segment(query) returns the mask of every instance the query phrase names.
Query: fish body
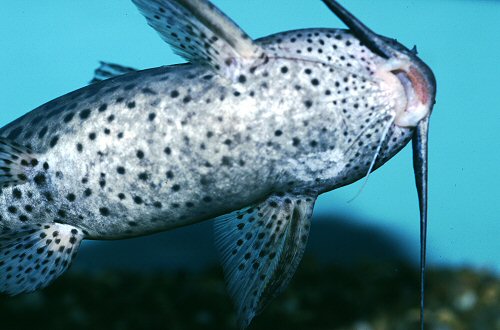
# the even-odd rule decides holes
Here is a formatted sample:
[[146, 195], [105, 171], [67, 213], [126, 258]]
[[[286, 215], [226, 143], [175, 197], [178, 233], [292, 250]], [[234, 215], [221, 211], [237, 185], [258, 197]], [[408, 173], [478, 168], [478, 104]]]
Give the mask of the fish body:
[[[252, 204], [276, 192], [300, 191], [317, 195], [357, 180], [366, 174], [394, 108], [394, 92], [369, 74], [381, 66], [369, 51], [345, 30], [317, 30], [290, 31], [261, 41], [271, 55], [268, 63], [236, 83], [214, 74], [202, 66], [191, 64], [145, 70], [98, 82], [43, 105], [0, 130], [0, 136], [31, 148], [39, 164], [31, 169], [27, 184], [2, 189], [2, 226], [13, 228], [27, 224], [45, 223], [50, 216], [58, 222], [76, 226], [86, 231], [89, 239], [112, 239], [164, 230], [219, 216]], [[402, 148], [411, 138], [411, 130], [394, 126], [390, 135], [397, 139], [388, 143], [378, 162], [384, 162]], [[310, 45], [318, 51], [351, 42], [351, 51], [312, 55], [305, 59], [289, 59], [285, 56], [292, 50], [305, 50]], [[366, 56], [366, 67], [353, 67], [362, 61], [351, 61], [350, 56]], [[23, 211], [25, 204], [34, 209], [29, 213]], [[29, 217], [24, 221], [18, 220], [21, 215]], [[13, 213], [8, 210], [13, 207], [20, 211]], [[13, 197], [20, 191], [21, 198]]]
[[284, 32], [254, 41], [206, 0], [160, 1], [133, 0], [152, 27], [191, 63], [138, 71], [104, 63], [100, 70], [108, 79], [96, 78], [92, 84], [47, 103], [0, 129], [0, 250], [4, 252], [0, 262], [0, 291], [11, 294], [33, 291], [47, 285], [68, 268], [82, 239], [115, 239], [143, 235], [216, 218], [216, 234], [231, 294], [236, 301], [242, 327], [246, 327], [254, 316], [287, 285], [299, 262], [306, 244], [314, 202], [319, 194], [356, 181], [391, 158], [411, 140], [417, 123], [429, 113], [434, 91], [429, 88], [429, 69], [406, 49], [393, 46], [398, 55], [387, 59], [350, 31], [337, 29], [310, 29]]

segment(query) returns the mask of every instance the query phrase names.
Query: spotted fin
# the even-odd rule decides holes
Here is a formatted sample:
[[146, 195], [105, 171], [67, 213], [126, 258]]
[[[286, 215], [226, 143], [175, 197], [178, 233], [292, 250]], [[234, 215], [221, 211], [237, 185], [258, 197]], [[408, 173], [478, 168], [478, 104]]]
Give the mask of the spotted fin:
[[14, 142], [9, 139], [0, 137], [0, 187], [6, 187], [23, 183], [27, 181], [27, 173], [31, 167], [37, 165], [38, 161], [34, 157], [31, 150]]
[[0, 292], [13, 295], [30, 292], [45, 287], [67, 270], [76, 255], [79, 246], [83, 237], [82, 231], [70, 225], [51, 223], [25, 226], [15, 232], [11, 232], [4, 229], [0, 234]]
[[111, 78], [126, 74], [128, 73], [137, 71], [137, 69], [116, 64], [107, 62], [100, 61], [100, 65], [94, 72], [94, 76], [90, 83], [90, 84], [102, 81]]
[[281, 197], [272, 196], [263, 202], [250, 208], [235, 212], [231, 214], [217, 219], [215, 225], [216, 242], [222, 258], [223, 266], [229, 292], [236, 304], [240, 326], [243, 330], [249, 325], [254, 316], [261, 312], [271, 300], [286, 288], [296, 270], [304, 252], [309, 232], [311, 217], [316, 197], [300, 196], [285, 196]]
[[159, 33], [162, 38], [173, 47], [175, 52], [191, 62], [208, 65], [221, 74], [233, 79], [239, 76], [242, 70], [255, 67], [267, 60], [264, 50], [252, 41], [250, 37], [222, 12], [207, 0], [133, 0], [150, 25]]

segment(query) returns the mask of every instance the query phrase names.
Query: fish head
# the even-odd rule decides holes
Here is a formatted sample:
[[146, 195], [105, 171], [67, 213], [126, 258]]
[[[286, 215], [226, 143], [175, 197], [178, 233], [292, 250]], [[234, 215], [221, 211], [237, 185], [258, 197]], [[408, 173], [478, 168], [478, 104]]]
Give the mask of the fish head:
[[391, 55], [387, 62], [385, 69], [397, 77], [404, 90], [406, 100], [401, 108], [397, 108], [396, 115], [394, 122], [396, 126], [412, 128], [417, 126], [423, 119], [430, 116], [435, 103], [436, 93], [436, 80], [433, 72], [427, 64], [418, 57], [415, 46], [412, 51], [394, 39], [379, 36], [381, 40], [384, 40]]
[[421, 283], [420, 294], [420, 328], [424, 330], [424, 280], [426, 260], [428, 178], [428, 142], [429, 120], [435, 103], [436, 93], [436, 80], [432, 71], [417, 55], [416, 48], [410, 50], [396, 41], [376, 34], [334, 0], [322, 0], [349, 28], [353, 34], [373, 52], [386, 61], [386, 71], [382, 71], [388, 77], [387, 71], [395, 75], [404, 89], [406, 100], [406, 105], [401, 105], [397, 110], [393, 123], [402, 129], [412, 130], [413, 162], [414, 172], [419, 202], [420, 216], [420, 279]]
[[[379, 56], [383, 64], [376, 73], [394, 89], [400, 91], [402, 85], [406, 101], [399, 101], [396, 109], [395, 124], [400, 127], [411, 128], [416, 127], [424, 118], [428, 119], [431, 113], [435, 102], [436, 92], [436, 79], [430, 67], [419, 58], [415, 47], [411, 50], [406, 47], [394, 39], [381, 36], [375, 33], [334, 0], [323, 0], [327, 7], [347, 25], [352, 33], [361, 43], [365, 45], [375, 54]], [[393, 78], [396, 76], [397, 80]]]

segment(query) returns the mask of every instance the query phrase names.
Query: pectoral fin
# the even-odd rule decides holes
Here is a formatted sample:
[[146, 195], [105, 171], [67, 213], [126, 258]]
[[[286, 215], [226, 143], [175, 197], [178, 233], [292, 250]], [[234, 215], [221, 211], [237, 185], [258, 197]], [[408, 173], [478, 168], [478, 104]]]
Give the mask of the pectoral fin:
[[254, 67], [265, 61], [266, 56], [262, 48], [254, 43], [251, 38], [223, 13], [207, 0], [133, 0], [150, 25], [158, 32], [163, 39], [173, 47], [175, 52], [191, 62], [207, 65], [219, 73], [233, 79], [239, 75], [243, 69]]
[[304, 252], [309, 233], [311, 217], [316, 197], [302, 196], [271, 196], [262, 203], [217, 219], [215, 227], [216, 241], [221, 255], [229, 292], [235, 302], [238, 313], [240, 326], [245, 329], [250, 323], [254, 316], [261, 312], [263, 308], [287, 286], [296, 270]]
[[32, 151], [27, 148], [16, 143], [7, 138], [0, 138], [0, 187], [6, 187], [21, 184], [27, 181], [27, 176], [29, 169], [37, 164], [39, 162], [34, 157]]

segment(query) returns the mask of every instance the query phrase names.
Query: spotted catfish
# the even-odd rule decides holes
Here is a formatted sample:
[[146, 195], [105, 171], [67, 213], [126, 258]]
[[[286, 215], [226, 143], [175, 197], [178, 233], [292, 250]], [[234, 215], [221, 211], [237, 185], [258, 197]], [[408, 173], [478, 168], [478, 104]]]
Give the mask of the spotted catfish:
[[306, 246], [315, 200], [320, 194], [356, 181], [391, 158], [413, 138], [421, 157], [416, 157], [421, 180], [425, 185], [425, 132], [435, 96], [435, 81], [431, 70], [411, 51], [392, 40], [374, 34], [333, 0], [323, 0], [352, 29], [309, 29], [284, 32], [254, 41], [211, 3], [205, 0], [133, 0], [150, 25], [189, 63], [139, 71], [103, 62], [92, 84], [47, 103], [2, 128], [0, 134], [0, 292], [13, 295], [45, 287], [68, 268], [83, 239], [117, 239], [148, 234], [215, 218], [215, 230], [230, 293], [235, 301], [241, 326], [246, 327], [268, 302], [285, 288], [296, 270]]

